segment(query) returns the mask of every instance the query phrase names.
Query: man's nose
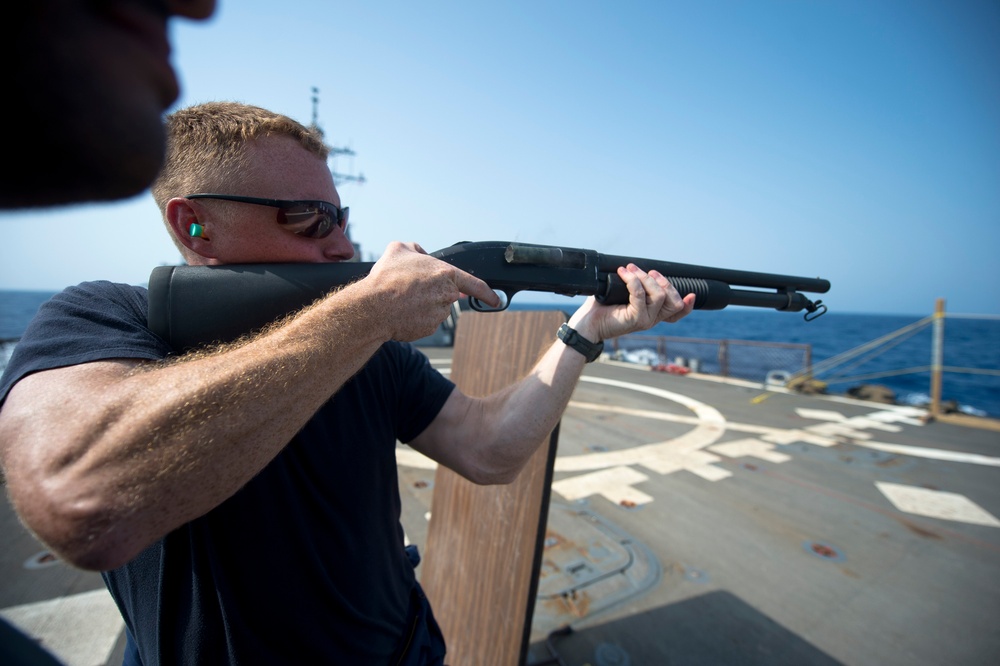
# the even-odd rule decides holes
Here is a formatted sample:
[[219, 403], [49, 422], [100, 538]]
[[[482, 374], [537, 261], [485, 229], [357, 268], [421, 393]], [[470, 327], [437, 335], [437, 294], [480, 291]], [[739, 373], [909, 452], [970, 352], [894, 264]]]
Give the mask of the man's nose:
[[354, 246], [345, 233], [336, 231], [328, 237], [329, 243], [325, 246], [323, 251], [326, 258], [332, 261], [345, 261], [351, 259], [355, 254], [355, 250]]

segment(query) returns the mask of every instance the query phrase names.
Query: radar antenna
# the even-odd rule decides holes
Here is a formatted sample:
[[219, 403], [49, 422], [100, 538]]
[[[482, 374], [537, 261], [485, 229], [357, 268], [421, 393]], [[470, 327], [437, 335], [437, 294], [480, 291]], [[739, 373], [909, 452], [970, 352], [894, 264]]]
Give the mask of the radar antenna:
[[[365, 183], [366, 179], [363, 173], [354, 174], [338, 172], [334, 166], [330, 168], [334, 179], [335, 186], [350, 182], [361, 184]], [[318, 122], [319, 89], [316, 87], [312, 87], [312, 118], [311, 127], [320, 134], [321, 138], [326, 136]], [[341, 155], [353, 158], [356, 154], [350, 147], [329, 145], [329, 156], [336, 164], [336, 158]]]

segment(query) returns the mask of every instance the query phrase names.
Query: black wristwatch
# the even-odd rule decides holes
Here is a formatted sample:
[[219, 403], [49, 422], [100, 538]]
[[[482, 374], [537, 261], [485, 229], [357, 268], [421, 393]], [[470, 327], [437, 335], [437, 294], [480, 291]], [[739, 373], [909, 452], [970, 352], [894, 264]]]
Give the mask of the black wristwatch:
[[592, 362], [599, 358], [604, 348], [604, 342], [594, 343], [581, 336], [578, 332], [564, 323], [562, 324], [557, 333], [557, 337], [568, 346], [583, 355], [588, 363]]

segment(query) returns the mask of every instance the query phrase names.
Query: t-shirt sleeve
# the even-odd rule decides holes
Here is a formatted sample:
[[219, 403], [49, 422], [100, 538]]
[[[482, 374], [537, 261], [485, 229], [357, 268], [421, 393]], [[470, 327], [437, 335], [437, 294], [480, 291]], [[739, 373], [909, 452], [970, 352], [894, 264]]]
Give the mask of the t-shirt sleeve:
[[155, 360], [165, 358], [171, 351], [166, 343], [146, 327], [148, 301], [145, 288], [102, 281], [85, 283], [66, 289], [42, 305], [16, 346], [0, 381], [0, 405], [16, 382], [31, 373], [89, 362], [117, 358]]
[[396, 355], [397, 379], [401, 388], [395, 392], [398, 402], [396, 431], [400, 442], [408, 443], [418, 436], [435, 418], [455, 388], [453, 383], [432, 367], [427, 357], [410, 344], [400, 343], [389, 343], [383, 346], [383, 351]]

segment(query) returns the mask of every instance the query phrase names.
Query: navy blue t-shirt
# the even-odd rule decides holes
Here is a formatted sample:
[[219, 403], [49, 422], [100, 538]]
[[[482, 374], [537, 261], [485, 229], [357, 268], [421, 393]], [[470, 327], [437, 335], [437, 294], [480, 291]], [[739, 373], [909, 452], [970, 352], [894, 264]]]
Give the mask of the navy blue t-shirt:
[[[434, 419], [454, 387], [410, 344], [386, 343], [356, 376], [331, 398], [269, 465], [234, 495], [207, 514], [173, 531], [121, 568], [103, 573], [107, 584], [137, 642], [144, 665], [169, 664], [381, 663], [395, 650], [403, 634], [415, 576], [404, 552], [395, 457], [396, 441], [410, 442]], [[0, 402], [15, 382], [31, 372], [109, 358], [163, 359], [171, 350], [146, 327], [147, 295], [142, 288], [96, 281], [70, 288], [44, 304], [18, 344], [0, 383]]]

